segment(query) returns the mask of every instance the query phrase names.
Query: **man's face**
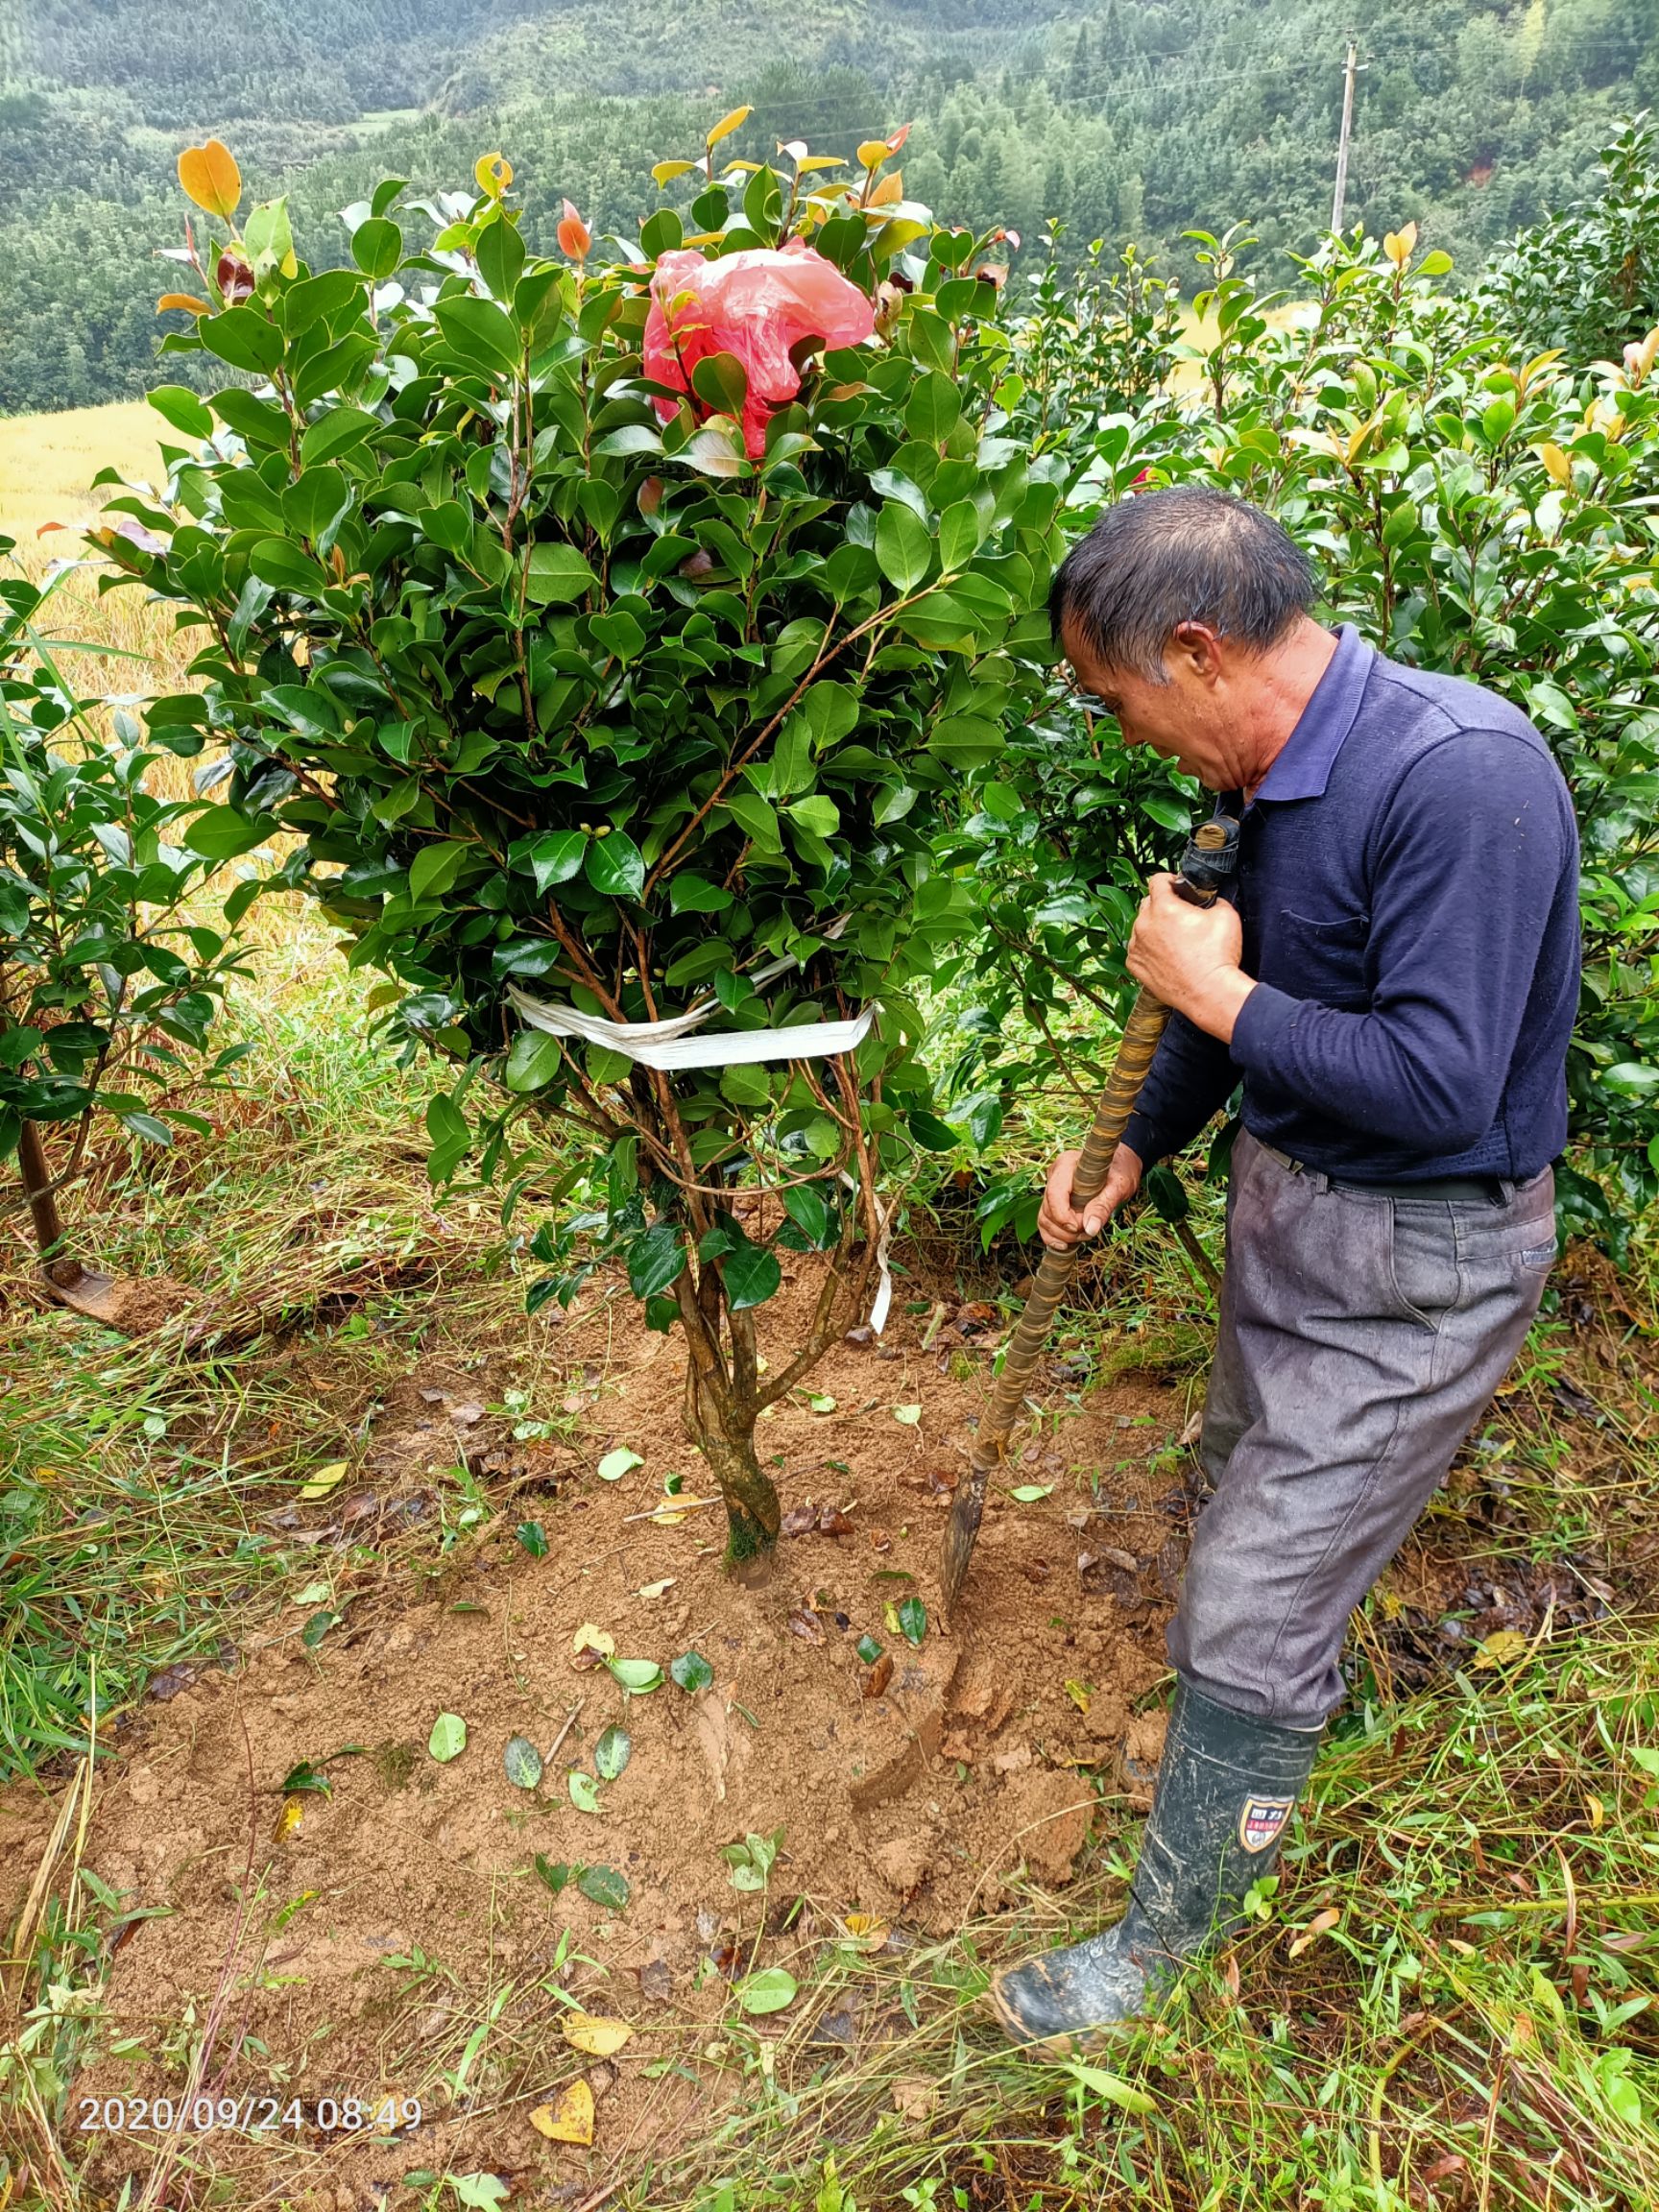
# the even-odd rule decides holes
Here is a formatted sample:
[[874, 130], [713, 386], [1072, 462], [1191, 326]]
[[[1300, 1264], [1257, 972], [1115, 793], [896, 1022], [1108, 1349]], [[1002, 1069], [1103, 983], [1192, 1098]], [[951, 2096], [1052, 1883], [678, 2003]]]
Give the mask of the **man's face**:
[[1215, 641], [1209, 632], [1191, 624], [1172, 637], [1164, 661], [1168, 681], [1155, 684], [1137, 672], [1108, 667], [1098, 660], [1070, 621], [1063, 626], [1062, 642], [1078, 691], [1093, 697], [1118, 722], [1126, 747], [1146, 745], [1214, 790], [1229, 789], [1240, 780], [1236, 772], [1240, 733], [1227, 708], [1228, 689]]

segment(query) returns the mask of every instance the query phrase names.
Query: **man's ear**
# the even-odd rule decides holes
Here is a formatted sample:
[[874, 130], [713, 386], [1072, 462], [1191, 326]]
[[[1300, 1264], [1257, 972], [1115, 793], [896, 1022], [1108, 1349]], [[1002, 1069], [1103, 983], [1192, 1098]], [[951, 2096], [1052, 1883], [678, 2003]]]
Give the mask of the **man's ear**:
[[1222, 675], [1222, 639], [1210, 626], [1197, 621], [1183, 621], [1172, 630], [1166, 659], [1199, 682], [1213, 686]]

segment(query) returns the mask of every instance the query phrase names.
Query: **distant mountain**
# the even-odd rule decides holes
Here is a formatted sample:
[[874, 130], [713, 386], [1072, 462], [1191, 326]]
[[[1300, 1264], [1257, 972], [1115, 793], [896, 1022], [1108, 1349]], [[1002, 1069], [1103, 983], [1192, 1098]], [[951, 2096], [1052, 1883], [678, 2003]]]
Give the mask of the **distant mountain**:
[[0, 287], [0, 412], [53, 407], [136, 393], [155, 380], [156, 246], [177, 235], [181, 210], [172, 176], [178, 146], [211, 130], [231, 141], [255, 192], [290, 191], [302, 252], [324, 263], [344, 251], [332, 211], [388, 170], [426, 186], [464, 181], [478, 152], [501, 145], [530, 194], [533, 238], [566, 192], [605, 227], [630, 226], [653, 204], [649, 161], [694, 149], [709, 120], [743, 100], [756, 109], [735, 150], [760, 157], [783, 135], [833, 152], [910, 119], [906, 189], [959, 220], [1005, 220], [1032, 242], [1051, 216], [1072, 240], [1136, 237], [1184, 266], [1181, 231], [1247, 221], [1266, 249], [1307, 250], [1328, 221], [1347, 34], [1360, 43], [1348, 216], [1380, 230], [1411, 218], [1471, 273], [1493, 243], [1583, 191], [1612, 119], [1659, 99], [1659, 0], [14, 0], [0, 19], [0, 205], [9, 251]]

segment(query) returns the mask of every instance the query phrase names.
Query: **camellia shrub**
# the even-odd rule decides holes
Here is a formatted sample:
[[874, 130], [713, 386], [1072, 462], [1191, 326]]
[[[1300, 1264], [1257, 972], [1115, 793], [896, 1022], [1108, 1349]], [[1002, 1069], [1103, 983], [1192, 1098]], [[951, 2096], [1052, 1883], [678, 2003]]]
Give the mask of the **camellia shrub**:
[[[200, 799], [158, 797], [147, 781], [157, 763], [203, 749], [201, 702], [187, 698], [156, 712], [147, 733], [128, 707], [108, 712], [75, 681], [79, 646], [52, 625], [51, 602], [67, 569], [39, 584], [14, 564], [14, 541], [0, 536], [0, 1162], [15, 1161], [53, 1287], [72, 1290], [83, 1271], [61, 1245], [56, 1192], [79, 1172], [96, 1114], [106, 1115], [144, 1143], [170, 1143], [176, 1124], [204, 1134], [211, 1124], [179, 1100], [198, 1086], [221, 1080], [252, 1046], [231, 1045], [209, 1057], [209, 1032], [240, 956], [231, 935], [207, 926], [191, 904], [211, 864], [184, 844], [186, 829], [204, 809]], [[49, 1150], [43, 1129], [63, 1140]]]
[[[345, 214], [353, 267], [314, 273], [297, 260], [280, 201], [237, 219], [241, 180], [223, 147], [191, 149], [180, 173], [209, 231], [189, 235], [195, 348], [240, 373], [205, 400], [177, 386], [151, 395], [175, 430], [165, 499], [115, 496], [145, 538], [109, 537], [113, 561], [201, 626], [204, 712], [236, 764], [226, 799], [190, 831], [196, 849], [221, 857], [285, 834], [296, 842], [276, 882], [313, 892], [374, 968], [389, 1036], [429, 1046], [456, 1070], [427, 1115], [439, 1177], [467, 1159], [525, 1184], [524, 1118], [553, 1116], [585, 1133], [603, 1213], [542, 1224], [533, 1301], [567, 1297], [597, 1252], [616, 1251], [652, 1325], [687, 1334], [686, 1422], [726, 1499], [733, 1562], [767, 1551], [780, 1506], [753, 1449], [757, 1413], [799, 1382], [865, 1292], [882, 1235], [878, 1184], [919, 1142], [938, 1142], [909, 992], [970, 920], [969, 887], [934, 867], [933, 836], [964, 774], [991, 761], [1048, 644], [1041, 605], [1058, 547], [1056, 481], [1001, 432], [1008, 354], [987, 239], [943, 226], [903, 196], [896, 139], [864, 144], [850, 164], [785, 146], [776, 166], [718, 165], [716, 148], [740, 115], [715, 127], [700, 159], [659, 164], [657, 181], [688, 197], [644, 221], [637, 240], [595, 242], [568, 204], [554, 263], [526, 254], [505, 160], [482, 159], [475, 191], [408, 204], [396, 179]], [[763, 1375], [754, 1315], [781, 1288], [780, 1248], [830, 1255], [814, 1307]], [[646, 1030], [688, 1015], [690, 1036]]]
[[[1449, 256], [1420, 250], [1412, 227], [1382, 239], [1334, 239], [1302, 265], [1290, 293], [1265, 296], [1237, 265], [1239, 236], [1197, 240], [1211, 276], [1190, 377], [1147, 396], [1123, 387], [1123, 329], [1079, 313], [1055, 286], [1040, 287], [1032, 321], [1017, 326], [1022, 360], [1063, 364], [1074, 385], [1089, 381], [1079, 348], [1098, 349], [1102, 406], [1059, 435], [1029, 400], [1018, 412], [1028, 434], [1047, 429], [1068, 476], [1067, 531], [1085, 530], [1105, 503], [1156, 484], [1192, 480], [1239, 493], [1277, 514], [1316, 558], [1328, 617], [1348, 621], [1397, 661], [1478, 681], [1516, 702], [1551, 742], [1571, 789], [1583, 839], [1584, 992], [1568, 1069], [1573, 1151], [1557, 1182], [1563, 1217], [1618, 1248], [1659, 1195], [1659, 594], [1653, 579], [1652, 489], [1659, 465], [1659, 329], [1614, 360], [1533, 353], [1503, 319], [1502, 300], [1448, 292]], [[1023, 721], [946, 852], [974, 884], [984, 924], [968, 962], [980, 998], [982, 1048], [967, 1081], [1032, 1079], [1002, 1038], [1013, 1006], [1047, 1035], [1085, 1007], [1122, 1006], [1121, 950], [1144, 858], [1204, 801], [1167, 767], [1123, 750], [1111, 730], [1080, 732], [1077, 705], [1057, 696]], [[990, 1192], [986, 1224], [1022, 1218], [1023, 1188]]]

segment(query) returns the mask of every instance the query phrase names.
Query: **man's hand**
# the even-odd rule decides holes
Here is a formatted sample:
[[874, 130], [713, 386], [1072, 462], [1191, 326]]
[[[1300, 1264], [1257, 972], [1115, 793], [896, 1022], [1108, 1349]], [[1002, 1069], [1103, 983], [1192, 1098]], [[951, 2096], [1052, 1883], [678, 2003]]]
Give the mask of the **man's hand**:
[[1236, 909], [1222, 899], [1208, 908], [1194, 906], [1179, 896], [1173, 875], [1154, 875], [1134, 925], [1125, 961], [1132, 975], [1165, 1003], [1187, 1016], [1199, 1029], [1229, 1044], [1238, 1012], [1256, 985], [1240, 969], [1241, 928]]
[[1084, 1238], [1096, 1236], [1118, 1208], [1138, 1190], [1142, 1174], [1142, 1160], [1121, 1142], [1116, 1148], [1104, 1186], [1081, 1212], [1073, 1209], [1070, 1202], [1073, 1180], [1080, 1154], [1076, 1149], [1061, 1153], [1050, 1171], [1038, 1219], [1038, 1231], [1045, 1245], [1057, 1252], [1069, 1251]]

